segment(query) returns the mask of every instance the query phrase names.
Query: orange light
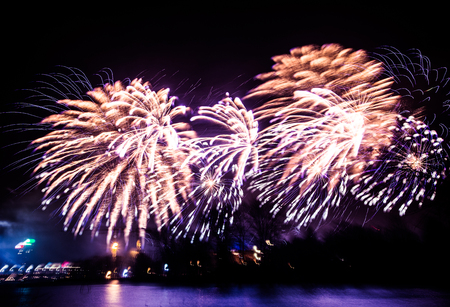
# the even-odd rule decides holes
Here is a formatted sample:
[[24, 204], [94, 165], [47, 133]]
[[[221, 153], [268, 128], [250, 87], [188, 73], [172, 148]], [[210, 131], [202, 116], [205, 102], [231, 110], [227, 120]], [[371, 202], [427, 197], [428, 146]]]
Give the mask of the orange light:
[[119, 246], [117, 242], [116, 242], [114, 243], [113, 243], [111, 247], [111, 251], [113, 258], [115, 258], [117, 254], [117, 249], [118, 251]]

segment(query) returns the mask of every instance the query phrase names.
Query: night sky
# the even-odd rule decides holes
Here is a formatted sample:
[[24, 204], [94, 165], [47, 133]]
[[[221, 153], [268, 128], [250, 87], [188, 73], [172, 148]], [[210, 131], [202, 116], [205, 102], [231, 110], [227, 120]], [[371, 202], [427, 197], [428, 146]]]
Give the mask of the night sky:
[[[240, 97], [257, 84], [253, 78], [256, 74], [269, 71], [272, 65], [271, 56], [288, 53], [291, 48], [309, 44], [339, 43], [345, 47], [373, 51], [379, 46], [390, 45], [404, 51], [415, 47], [430, 58], [433, 67], [449, 66], [448, 21], [443, 2], [407, 2], [402, 6], [389, 1], [362, 5], [360, 1], [350, 3], [335, 1], [312, 4], [301, 1], [255, 1], [242, 3], [226, 1], [197, 4], [186, 1], [181, 4], [148, 1], [144, 4], [125, 2], [106, 2], [102, 5], [82, 4], [75, 2], [54, 3], [50, 6], [34, 3], [29, 6], [19, 2], [9, 4], [2, 19], [2, 85], [3, 93], [0, 118], [2, 129], [1, 139], [0, 228], [0, 261], [9, 259], [12, 246], [28, 237], [34, 237], [48, 253], [45, 257], [45, 261], [62, 261], [71, 257], [77, 259], [104, 252], [104, 241], [101, 237], [90, 244], [89, 232], [74, 240], [70, 233], [64, 233], [59, 217], [51, 217], [52, 206], [45, 211], [39, 210], [39, 190], [33, 190], [27, 193], [22, 185], [30, 178], [30, 165], [17, 169], [10, 165], [24, 156], [20, 151], [41, 132], [23, 130], [8, 133], [13, 123], [34, 123], [39, 119], [10, 111], [18, 111], [18, 102], [29, 101], [30, 93], [22, 90], [36, 87], [36, 81], [43, 79], [40, 75], [61, 70], [58, 65], [80, 68], [96, 86], [102, 82], [95, 74], [107, 67], [114, 73], [114, 80], [139, 77], [149, 80], [157, 87], [170, 87], [183, 104], [194, 106], [214, 103], [227, 92]], [[411, 215], [408, 219], [420, 224], [421, 217]], [[435, 215], [440, 209], [432, 213], [427, 209], [423, 215]], [[447, 198], [444, 194], [438, 201], [445, 203]]]

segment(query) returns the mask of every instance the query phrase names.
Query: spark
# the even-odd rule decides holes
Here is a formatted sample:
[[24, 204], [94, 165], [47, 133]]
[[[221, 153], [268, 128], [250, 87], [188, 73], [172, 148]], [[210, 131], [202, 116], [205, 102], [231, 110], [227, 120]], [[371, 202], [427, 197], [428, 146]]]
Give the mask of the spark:
[[186, 161], [193, 163], [201, 159], [208, 161], [208, 165], [204, 168], [203, 172], [208, 172], [211, 166], [215, 166], [216, 177], [231, 171], [235, 174], [233, 179], [238, 185], [242, 185], [245, 177], [247, 166], [250, 165], [249, 173], [258, 171], [258, 151], [256, 145], [258, 138], [258, 122], [254, 120], [253, 111], [248, 111], [239, 98], [232, 99], [227, 97], [211, 107], [201, 107], [199, 111], [199, 115], [192, 118], [192, 121], [204, 120], [214, 125], [219, 126], [223, 133], [209, 137], [200, 137], [193, 139], [188, 142], [191, 146], [202, 149], [190, 156]]
[[394, 83], [392, 87], [393, 91], [402, 96], [398, 106], [400, 115], [408, 117], [413, 116], [422, 121], [432, 129], [436, 131], [446, 140], [449, 134], [448, 131], [449, 123], [448, 119], [450, 103], [448, 86], [450, 78], [447, 75], [447, 67], [433, 68], [429, 58], [416, 49], [411, 50], [407, 53], [403, 53], [395, 48], [386, 46], [378, 49], [373, 55], [373, 58], [383, 62], [383, 74], [393, 79]]
[[[352, 183], [356, 183], [365, 169], [376, 160], [383, 150], [391, 145], [397, 114], [395, 110], [399, 97], [389, 93], [391, 79], [377, 79], [381, 73], [381, 64], [369, 60], [365, 52], [353, 52], [336, 45], [327, 45], [319, 49], [310, 46], [291, 50], [291, 54], [273, 58], [277, 63], [274, 67], [275, 72], [261, 77], [270, 80], [251, 92], [249, 98], [256, 96], [271, 99], [256, 110], [255, 115], [258, 121], [269, 120], [267, 128], [261, 131], [259, 145], [261, 160], [261, 173], [256, 175], [250, 187], [252, 191], [257, 192], [257, 198], [263, 203], [271, 203], [273, 207], [272, 212], [275, 216], [281, 211], [286, 214], [285, 222], [295, 221], [299, 226], [307, 226], [320, 215], [324, 220], [328, 218], [330, 208], [339, 206], [348, 186]], [[285, 86], [282, 91], [272, 85], [281, 81]], [[306, 83], [300, 76], [308, 75]], [[352, 73], [346, 74], [337, 73], [341, 70]], [[302, 81], [292, 83], [298, 77]]]
[[[182, 167], [183, 158], [188, 155], [188, 147], [183, 147], [184, 140], [194, 137], [195, 133], [189, 130], [189, 125], [171, 122], [173, 118], [185, 114], [187, 108], [180, 106], [172, 108], [177, 97], [168, 97], [169, 89], [163, 89], [157, 92], [152, 91], [150, 84], [139, 79], [134, 79], [127, 87], [119, 81], [113, 84], [106, 84], [87, 93], [91, 100], [77, 100], [67, 99], [59, 100], [58, 104], [65, 105], [71, 109], [46, 117], [40, 124], [53, 125], [54, 131], [34, 141], [37, 151], [45, 150], [43, 158], [34, 171], [40, 178], [39, 183], [47, 182], [44, 198], [46, 204], [52, 199], [52, 195], [63, 189], [69, 193], [60, 211], [65, 217], [64, 226], [66, 230], [74, 217], [79, 216], [73, 230], [75, 235], [82, 232], [88, 223], [94, 234], [104, 218], [109, 225], [107, 239], [108, 246], [120, 216], [125, 222], [125, 238], [127, 242], [136, 214], [141, 237], [144, 237], [149, 215], [153, 213], [158, 229], [168, 222], [169, 216], [179, 214], [180, 208], [175, 196], [175, 189], [188, 187], [186, 180], [190, 173], [189, 167]], [[187, 190], [182, 195], [186, 198]]]
[[[79, 77], [78, 86], [71, 86], [68, 78], [64, 78], [63, 91], [54, 91], [65, 98], [57, 102], [66, 109], [44, 119], [41, 124], [52, 126], [53, 131], [33, 142], [37, 152], [43, 151], [43, 159], [35, 169], [34, 177], [40, 183], [46, 182], [42, 204], [43, 209], [62, 196], [64, 203], [60, 210], [65, 217], [64, 229], [74, 224], [73, 233], [80, 234], [87, 225], [95, 233], [105, 219], [108, 226], [108, 245], [121, 216], [125, 224], [125, 237], [127, 242], [135, 220], [143, 239], [150, 218], [154, 219], [159, 230], [167, 226], [175, 236], [206, 239], [213, 233], [222, 236], [240, 207], [247, 187], [262, 205], [269, 206], [272, 217], [282, 214], [285, 222], [301, 227], [309, 227], [313, 222], [342, 217], [346, 211], [364, 205], [389, 212], [396, 206], [402, 216], [414, 203], [420, 208], [425, 201], [435, 199], [438, 186], [446, 178], [448, 159], [448, 98], [446, 69], [431, 69], [429, 59], [418, 52], [408, 56], [391, 47], [370, 57], [365, 50], [345, 49], [336, 43], [320, 46], [307, 46], [291, 49], [289, 54], [275, 56], [273, 70], [256, 76], [263, 82], [244, 97], [244, 101], [257, 101], [258, 107], [249, 111], [239, 98], [226, 97], [212, 106], [200, 106], [197, 115], [191, 118], [192, 124], [174, 120], [188, 113], [189, 108], [175, 105], [176, 97], [169, 97], [169, 89], [152, 90], [149, 83], [136, 78], [127, 86], [120, 82], [109, 83], [89, 91], [86, 95], [81, 91], [90, 85], [85, 77]], [[208, 132], [201, 135], [194, 131], [195, 125], [207, 124]], [[36, 89], [36, 93], [51, 101], [55, 98]]]
[[407, 118], [398, 115], [398, 122], [395, 132], [395, 141], [380, 158], [381, 163], [375, 168], [367, 169], [360, 182], [350, 190], [357, 200], [363, 201], [365, 205], [371, 206], [382, 207], [385, 212], [391, 211], [394, 206], [399, 205], [399, 214], [404, 215], [411, 204], [416, 203], [418, 207], [422, 206], [425, 199], [433, 200], [436, 194], [436, 190], [440, 183], [445, 179], [447, 170], [448, 156], [442, 145], [443, 139], [439, 137], [434, 130], [430, 130], [427, 125], [411, 116]]
[[[218, 175], [214, 168], [219, 166], [212, 166], [204, 160], [199, 160], [199, 165], [194, 165], [194, 170], [192, 174], [191, 187], [191, 192], [187, 200], [182, 207], [182, 214], [179, 216], [175, 216], [171, 222], [174, 226], [171, 229], [177, 238], [181, 236], [185, 237], [190, 236], [192, 242], [197, 236], [200, 241], [209, 238], [212, 232], [216, 232], [217, 236], [222, 236], [226, 230], [233, 222], [234, 213], [239, 209], [243, 196], [243, 189], [230, 178], [230, 174], [224, 174]], [[196, 166], [200, 169], [195, 169]]]

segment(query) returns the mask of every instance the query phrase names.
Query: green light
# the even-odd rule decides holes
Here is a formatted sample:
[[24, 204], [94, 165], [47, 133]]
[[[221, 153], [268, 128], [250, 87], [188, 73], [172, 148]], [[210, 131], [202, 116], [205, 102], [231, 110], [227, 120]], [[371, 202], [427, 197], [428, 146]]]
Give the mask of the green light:
[[22, 243], [25, 245], [29, 246], [33, 244], [34, 242], [35, 244], [35, 239], [27, 239]]

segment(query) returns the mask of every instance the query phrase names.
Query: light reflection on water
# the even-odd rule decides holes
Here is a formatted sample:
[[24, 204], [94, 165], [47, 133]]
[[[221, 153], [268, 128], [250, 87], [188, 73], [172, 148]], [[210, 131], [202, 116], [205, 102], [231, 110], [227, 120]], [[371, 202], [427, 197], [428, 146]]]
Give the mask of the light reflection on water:
[[376, 287], [319, 287], [285, 286], [281, 285], [273, 286], [248, 285], [221, 287], [212, 286], [204, 287], [168, 286], [157, 284], [122, 283], [114, 279], [110, 283], [93, 285], [77, 285], [39, 286], [27, 288], [0, 288], [0, 306], [35, 306], [94, 307], [98, 306], [102, 307], [137, 306], [141, 307], [192, 306], [198, 307], [221, 306], [258, 307], [281, 306], [311, 307], [330, 306], [363, 306], [367, 307], [382, 306], [406, 306], [410, 307], [427, 306], [450, 306], [450, 293], [428, 289], [396, 289]]
[[106, 306], [120, 306], [122, 293], [121, 294], [122, 289], [120, 288], [122, 288], [118, 280], [115, 280], [111, 281], [108, 285], [104, 285], [106, 286], [104, 298], [105, 297]]

